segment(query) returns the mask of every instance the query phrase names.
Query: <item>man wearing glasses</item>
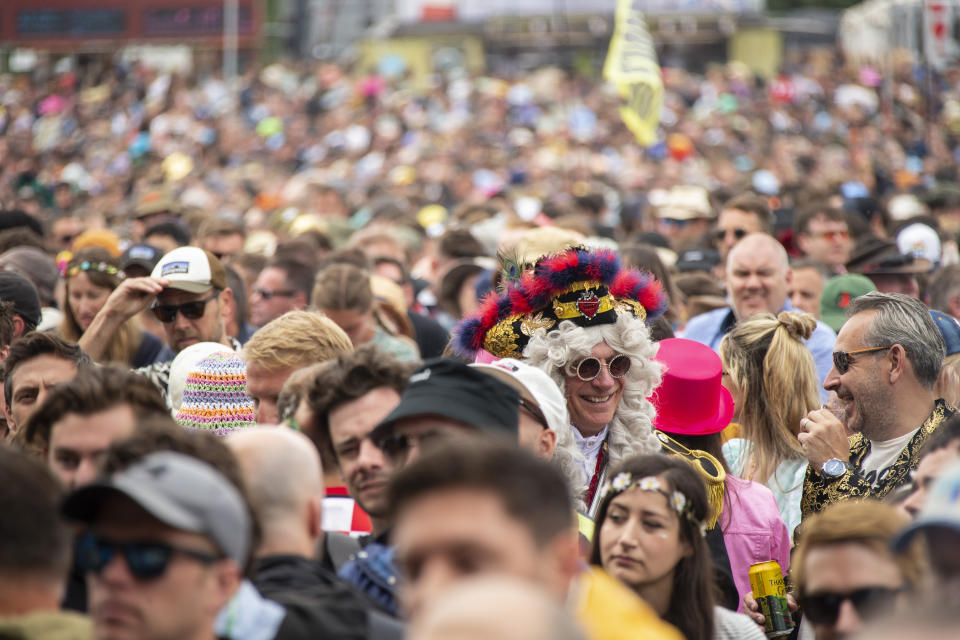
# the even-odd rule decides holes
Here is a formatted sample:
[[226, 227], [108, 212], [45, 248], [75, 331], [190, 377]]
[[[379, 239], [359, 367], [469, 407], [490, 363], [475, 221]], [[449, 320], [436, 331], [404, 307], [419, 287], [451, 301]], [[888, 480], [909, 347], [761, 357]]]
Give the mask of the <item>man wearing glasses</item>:
[[720, 254], [724, 264], [730, 251], [741, 239], [752, 233], [764, 233], [772, 235], [773, 229], [772, 223], [773, 217], [766, 198], [750, 192], [746, 192], [738, 195], [725, 202], [719, 213], [716, 228], [713, 232], [713, 240]]
[[231, 308], [232, 293], [227, 284], [225, 270], [220, 261], [209, 252], [196, 247], [180, 247], [162, 256], [149, 277], [125, 279], [112, 293], [79, 341], [81, 348], [96, 361], [103, 356], [115, 332], [128, 319], [148, 308], [163, 326], [171, 353], [167, 362], [158, 362], [137, 371], [149, 377], [166, 394], [172, 357], [186, 347], [199, 342], [218, 342], [238, 351], [242, 346], [226, 334], [225, 327]]
[[310, 266], [292, 258], [274, 258], [260, 273], [252, 287], [249, 302], [251, 323], [257, 327], [262, 327], [289, 311], [306, 309], [309, 304], [314, 282], [315, 270]]
[[944, 341], [924, 305], [915, 299], [904, 295], [872, 292], [855, 299], [848, 307], [848, 319], [842, 327], [834, 346], [832, 366], [823, 387], [838, 394], [840, 419], [831, 409], [812, 410], [801, 422], [798, 439], [809, 464], [803, 488], [802, 507], [804, 518], [823, 509], [830, 504], [850, 499], [883, 498], [909, 481], [919, 462], [922, 445], [955, 412], [933, 393], [945, 352]]
[[807, 258], [821, 265], [834, 274], [846, 273], [845, 265], [850, 258], [853, 244], [850, 234], [845, 212], [828, 206], [824, 203], [819, 203], [800, 211], [796, 216], [794, 223], [797, 246]]
[[202, 460], [170, 451], [159, 451], [147, 455], [128, 466], [74, 492], [66, 500], [62, 510], [68, 518], [88, 525], [76, 542], [76, 562], [88, 577], [90, 615], [97, 638], [213, 639], [216, 617], [240, 587], [243, 569], [251, 553], [252, 519], [240, 490], [221, 472]]

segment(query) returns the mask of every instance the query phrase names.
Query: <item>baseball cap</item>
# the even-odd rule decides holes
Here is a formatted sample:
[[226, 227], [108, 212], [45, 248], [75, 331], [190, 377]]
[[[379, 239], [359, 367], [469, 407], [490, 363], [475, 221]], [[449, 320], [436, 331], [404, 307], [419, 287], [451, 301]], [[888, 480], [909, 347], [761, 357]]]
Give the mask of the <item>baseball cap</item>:
[[120, 258], [121, 267], [125, 272], [132, 266], [138, 266], [143, 268], [148, 273], [152, 272], [159, 261], [162, 255], [160, 250], [152, 246], [144, 244], [132, 245], [124, 252]]
[[195, 247], [179, 247], [164, 255], [155, 266], [151, 275], [155, 278], [165, 278], [170, 281], [168, 287], [182, 290], [192, 293], [202, 293], [212, 288], [221, 289], [227, 289], [226, 274], [222, 263], [211, 252]]
[[109, 496], [118, 495], [127, 497], [161, 522], [176, 529], [208, 536], [226, 556], [244, 565], [250, 550], [251, 536], [251, 516], [239, 491], [225, 476], [212, 466], [196, 458], [172, 451], [159, 451], [150, 454], [123, 470], [76, 490], [66, 498], [62, 510], [67, 518], [90, 524], [95, 521], [104, 502]]
[[18, 273], [8, 270], [1, 270], [0, 275], [0, 301], [14, 302], [14, 313], [20, 316], [25, 320], [35, 326], [39, 324], [41, 319], [41, 307], [37, 290], [33, 284], [26, 278]]
[[519, 394], [516, 389], [485, 373], [457, 360], [446, 358], [438, 358], [425, 361], [413, 374], [399, 404], [374, 430], [371, 435], [373, 441], [392, 432], [392, 425], [402, 419], [428, 415], [440, 416], [461, 422], [483, 431], [516, 436], [518, 427]]
[[901, 551], [907, 548], [918, 533], [932, 527], [942, 527], [960, 533], [960, 464], [954, 464], [947, 469], [932, 485], [919, 516], [895, 538], [893, 545], [895, 550]]
[[570, 422], [565, 398], [556, 383], [541, 369], [512, 358], [503, 358], [488, 364], [475, 363], [470, 366], [494, 377], [515, 389], [523, 400], [534, 405], [543, 415], [550, 429], [556, 431], [567, 427]]
[[820, 302], [821, 320], [838, 333], [846, 320], [846, 310], [852, 300], [867, 293], [878, 290], [872, 281], [865, 276], [858, 274], [845, 274], [830, 278], [825, 285], [822, 293]]
[[48, 254], [39, 248], [28, 246], [22, 246], [11, 249], [0, 255], [0, 268], [10, 269], [23, 275], [35, 285], [42, 300], [53, 300], [55, 297], [54, 290], [60, 275], [55, 260]]
[[956, 318], [938, 310], [930, 310], [929, 312], [933, 320], [944, 340], [946, 349], [946, 356], [960, 352], [960, 323]]

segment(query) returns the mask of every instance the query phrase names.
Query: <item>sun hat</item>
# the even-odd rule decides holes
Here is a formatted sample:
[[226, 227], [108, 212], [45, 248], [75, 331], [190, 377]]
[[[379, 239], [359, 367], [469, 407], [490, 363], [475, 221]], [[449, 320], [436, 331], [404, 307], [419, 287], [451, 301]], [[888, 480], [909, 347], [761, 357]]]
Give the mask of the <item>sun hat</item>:
[[651, 400], [657, 411], [652, 424], [655, 428], [670, 434], [685, 435], [709, 435], [723, 430], [729, 424], [734, 412], [734, 403], [731, 393], [721, 384], [722, 366], [720, 358], [712, 349], [696, 341], [680, 338], [670, 338], [660, 342], [655, 360], [664, 366], [662, 381], [653, 394]]
[[182, 403], [175, 416], [176, 421], [187, 429], [205, 431], [222, 436], [236, 429], [256, 426], [254, 404], [246, 390], [246, 366], [240, 355], [234, 352], [218, 352], [200, 360], [188, 376], [184, 387]]
[[175, 415], [182, 402], [183, 393], [187, 378], [201, 360], [217, 352], [230, 352], [226, 346], [218, 342], [198, 342], [183, 349], [172, 359], [168, 380], [168, 403]]

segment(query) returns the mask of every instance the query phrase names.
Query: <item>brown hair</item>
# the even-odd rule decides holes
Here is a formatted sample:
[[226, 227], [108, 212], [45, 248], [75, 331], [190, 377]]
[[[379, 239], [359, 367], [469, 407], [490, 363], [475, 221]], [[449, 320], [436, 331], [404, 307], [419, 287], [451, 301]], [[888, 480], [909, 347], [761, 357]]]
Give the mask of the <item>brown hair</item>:
[[898, 566], [905, 583], [912, 588], [920, 585], [926, 570], [926, 560], [921, 546], [913, 545], [899, 555], [891, 554], [890, 547], [893, 539], [909, 522], [908, 518], [889, 505], [873, 500], [847, 501], [833, 504], [803, 521], [798, 533], [799, 541], [792, 558], [790, 572], [791, 582], [797, 595], [804, 596], [807, 583], [805, 565], [806, 557], [812, 548], [843, 543], [856, 543], [861, 544], [879, 553], [889, 554]]
[[311, 375], [303, 381], [303, 392], [314, 415], [314, 425], [299, 425], [305, 434], [312, 439], [320, 451], [325, 453], [336, 462], [329, 431], [329, 413], [341, 405], [354, 400], [377, 388], [388, 387], [402, 394], [415, 367], [370, 344], [364, 344], [351, 353], [340, 354], [337, 358], [311, 368]]
[[364, 313], [370, 311], [373, 306], [373, 296], [369, 273], [351, 264], [337, 263], [329, 266], [322, 270], [317, 276], [312, 298], [314, 306], [321, 310], [348, 310]]
[[14, 330], [15, 303], [11, 301], [0, 301], [0, 349], [7, 347], [12, 343]]
[[22, 432], [23, 441], [28, 445], [44, 447], [48, 444], [52, 427], [67, 414], [86, 416], [122, 405], [129, 406], [138, 420], [151, 416], [169, 416], [169, 411], [157, 387], [147, 378], [130, 370], [119, 367], [92, 367], [71, 381], [55, 386], [28, 420]]
[[802, 457], [802, 451], [797, 436], [800, 421], [807, 413], [820, 405], [817, 374], [813, 357], [803, 340], [809, 338], [816, 326], [815, 318], [805, 313], [784, 311], [776, 317], [769, 313], [758, 314], [736, 325], [722, 340], [719, 349], [724, 368], [740, 397], [737, 416], [744, 437], [752, 446], [747, 458], [753, 465], [744, 464], [743, 478], [766, 483], [782, 461]]
[[846, 214], [843, 210], [832, 207], [826, 202], [816, 202], [803, 208], [795, 215], [794, 224], [794, 230], [799, 234], [807, 234], [809, 231], [809, 226], [812, 221], [818, 218], [823, 218], [829, 221], [847, 223], [847, 218]]
[[773, 217], [767, 199], [753, 192], [744, 192], [732, 197], [724, 203], [720, 210], [737, 210], [754, 215], [760, 223], [763, 231], [768, 234], [773, 234]]
[[24, 362], [42, 355], [48, 355], [74, 362], [78, 368], [85, 367], [92, 364], [90, 358], [74, 343], [68, 342], [55, 335], [44, 332], [32, 331], [23, 336], [12, 344], [6, 359], [3, 364], [4, 395], [8, 408], [11, 404], [14, 384], [13, 374], [16, 368]]
[[[79, 273], [73, 276], [69, 275], [71, 269], [78, 268], [84, 263], [96, 265], [103, 264], [119, 270], [120, 264], [107, 250], [100, 247], [88, 247], [77, 251], [67, 266], [67, 276], [63, 279], [65, 284], [63, 318], [59, 328], [60, 335], [65, 339], [72, 342], [77, 342], [83, 333], [70, 304], [70, 294], [71, 282]], [[105, 361], [117, 364], [131, 365], [142, 343], [142, 331], [135, 317], [124, 322], [115, 333], [108, 346]], [[97, 269], [82, 270], [93, 286], [113, 290], [122, 282], [122, 276], [118, 273], [111, 274]]]

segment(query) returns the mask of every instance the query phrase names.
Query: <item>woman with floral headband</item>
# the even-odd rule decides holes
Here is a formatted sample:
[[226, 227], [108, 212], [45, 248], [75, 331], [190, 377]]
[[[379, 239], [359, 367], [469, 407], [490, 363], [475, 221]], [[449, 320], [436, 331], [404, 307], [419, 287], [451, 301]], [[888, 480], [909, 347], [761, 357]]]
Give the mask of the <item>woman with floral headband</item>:
[[[63, 317], [58, 333], [65, 339], [75, 343], [82, 336], [113, 290], [125, 278], [117, 262], [107, 250], [97, 247], [89, 247], [77, 251], [62, 271], [65, 285]], [[110, 343], [105, 362], [125, 365], [135, 368], [152, 364], [164, 348], [160, 338], [142, 330], [134, 317], [123, 324]]]
[[678, 628], [688, 640], [723, 640], [727, 639], [764, 640], [764, 633], [749, 618], [715, 605], [713, 591], [712, 561], [705, 539], [709, 504], [704, 483], [691, 466], [682, 460], [661, 455], [644, 455], [628, 459], [611, 473], [611, 480], [604, 486], [597, 516], [591, 563], [598, 565], [631, 588], [656, 610], [662, 619]]

